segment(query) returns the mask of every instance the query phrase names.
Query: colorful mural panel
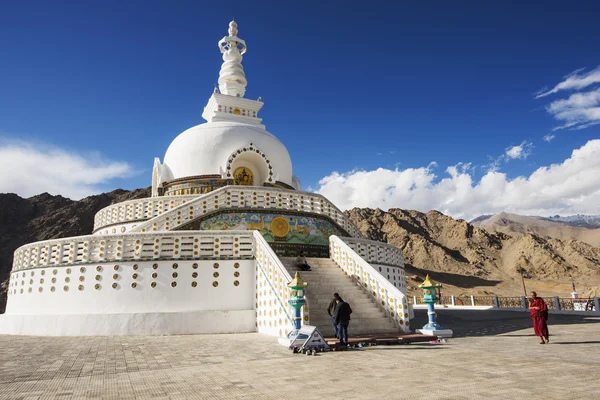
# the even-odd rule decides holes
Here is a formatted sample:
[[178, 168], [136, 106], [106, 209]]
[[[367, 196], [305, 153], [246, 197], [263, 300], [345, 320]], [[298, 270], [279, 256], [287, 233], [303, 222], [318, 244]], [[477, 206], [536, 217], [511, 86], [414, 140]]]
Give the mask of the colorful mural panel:
[[203, 230], [258, 230], [268, 242], [305, 245], [329, 246], [329, 235], [344, 235], [331, 222], [317, 217], [302, 215], [290, 215], [274, 213], [240, 212], [232, 212], [215, 215], [201, 221], [196, 229]]

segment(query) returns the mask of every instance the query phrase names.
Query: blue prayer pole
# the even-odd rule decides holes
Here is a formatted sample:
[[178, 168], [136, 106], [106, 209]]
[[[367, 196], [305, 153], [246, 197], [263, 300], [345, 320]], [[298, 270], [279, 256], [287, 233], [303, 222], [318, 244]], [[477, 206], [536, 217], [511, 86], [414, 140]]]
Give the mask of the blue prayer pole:
[[428, 313], [428, 323], [422, 328], [425, 330], [440, 330], [441, 328], [436, 321], [436, 315], [434, 305], [438, 301], [437, 292], [438, 288], [442, 286], [441, 285], [430, 280], [429, 276], [427, 276], [424, 282], [420, 286], [424, 291], [423, 299], [422, 301], [427, 304]]
[[307, 302], [304, 295], [304, 290], [307, 284], [302, 281], [298, 273], [296, 273], [295, 277], [288, 285], [288, 287], [291, 291], [291, 296], [288, 302], [294, 309], [294, 315], [293, 320], [294, 328], [296, 331], [300, 329], [302, 324], [301, 311], [302, 306]]
[[436, 314], [434, 310], [434, 303], [427, 303], [428, 313], [428, 318], [429, 322], [422, 328], [425, 329], [434, 330], [438, 330], [442, 328], [437, 324], [436, 319]]
[[301, 328], [301, 312], [300, 308], [294, 308], [294, 316], [293, 321], [294, 327], [297, 331], [298, 330]]

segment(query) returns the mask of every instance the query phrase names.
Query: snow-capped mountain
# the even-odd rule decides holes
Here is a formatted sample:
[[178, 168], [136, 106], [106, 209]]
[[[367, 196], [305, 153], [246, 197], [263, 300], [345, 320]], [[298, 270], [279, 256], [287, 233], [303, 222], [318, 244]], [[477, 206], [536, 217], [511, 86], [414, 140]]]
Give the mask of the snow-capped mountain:
[[593, 229], [596, 228], [600, 228], [600, 215], [582, 215], [578, 214], [578, 215], [567, 216], [563, 216], [557, 215], [545, 218], [546, 219], [551, 221], [560, 222], [566, 223], [573, 226], [582, 227]]

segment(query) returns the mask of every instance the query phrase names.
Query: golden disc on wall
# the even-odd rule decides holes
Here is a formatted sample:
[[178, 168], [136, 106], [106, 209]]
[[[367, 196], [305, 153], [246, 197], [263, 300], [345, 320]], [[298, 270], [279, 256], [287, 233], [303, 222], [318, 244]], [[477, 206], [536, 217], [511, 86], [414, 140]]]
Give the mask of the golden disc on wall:
[[276, 216], [278, 217], [273, 218], [270, 224], [270, 229], [274, 236], [280, 237], [284, 237], [288, 234], [290, 230], [290, 226], [289, 222], [286, 217], [280, 216]]
[[253, 174], [251, 170], [245, 167], [240, 167], [235, 170], [234, 175], [234, 185], [238, 185], [251, 186], [254, 184]]

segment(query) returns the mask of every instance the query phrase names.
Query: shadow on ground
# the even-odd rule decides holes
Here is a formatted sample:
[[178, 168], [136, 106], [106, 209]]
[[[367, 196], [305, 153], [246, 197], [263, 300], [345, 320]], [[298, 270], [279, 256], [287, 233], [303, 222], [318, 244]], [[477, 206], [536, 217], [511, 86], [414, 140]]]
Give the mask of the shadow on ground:
[[429, 275], [431, 279], [461, 288], [470, 288], [487, 286], [491, 287], [496, 286], [502, 281], [496, 280], [491, 280], [478, 277], [444, 272], [435, 271], [417, 268], [409, 264], [405, 264], [405, 270], [407, 275], [417, 275], [424, 279], [425, 275]]
[[[531, 329], [530, 334], [525, 334], [505, 335], [508, 336], [534, 336], [531, 319], [528, 312], [512, 311], [480, 310], [460, 310], [436, 309], [439, 324], [444, 328], [452, 329], [454, 333], [454, 337], [487, 336], [505, 334], [526, 329]], [[600, 316], [562, 315], [564, 314], [550, 314], [548, 319], [549, 331], [552, 336], [552, 325], [600, 323]], [[415, 309], [415, 318], [411, 320], [410, 326], [411, 330], [420, 329], [427, 323], [427, 310], [423, 309]]]

